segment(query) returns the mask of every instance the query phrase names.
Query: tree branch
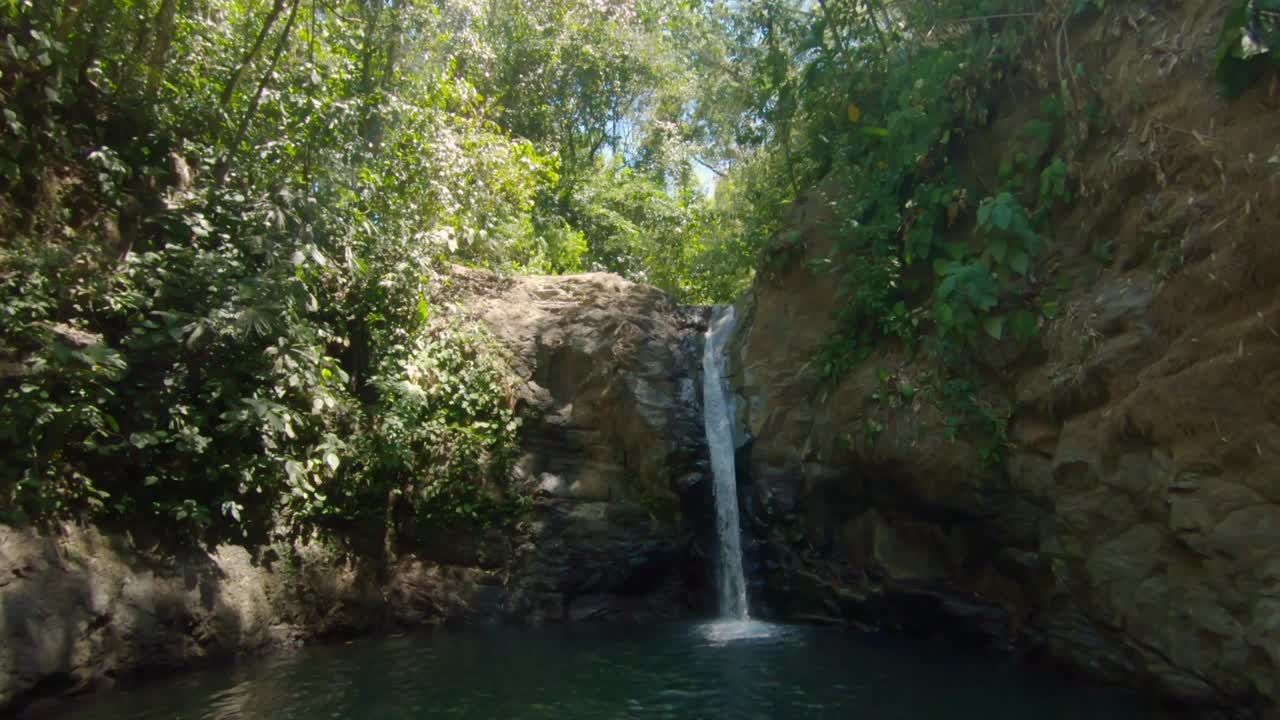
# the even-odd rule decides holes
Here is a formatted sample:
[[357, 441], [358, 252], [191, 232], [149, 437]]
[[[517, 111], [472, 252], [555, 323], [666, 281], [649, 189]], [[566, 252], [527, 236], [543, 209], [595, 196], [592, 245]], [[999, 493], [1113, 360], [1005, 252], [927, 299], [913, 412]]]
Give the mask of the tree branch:
[[244, 74], [255, 59], [279, 16], [285, 8], [286, 0], [275, 0], [272, 9], [249, 51], [246, 54], [224, 88], [220, 99], [224, 110], [229, 111], [232, 98], [237, 87]]
[[697, 163], [722, 178], [727, 177], [727, 173], [710, 164], [701, 158], [694, 155], [692, 159]]

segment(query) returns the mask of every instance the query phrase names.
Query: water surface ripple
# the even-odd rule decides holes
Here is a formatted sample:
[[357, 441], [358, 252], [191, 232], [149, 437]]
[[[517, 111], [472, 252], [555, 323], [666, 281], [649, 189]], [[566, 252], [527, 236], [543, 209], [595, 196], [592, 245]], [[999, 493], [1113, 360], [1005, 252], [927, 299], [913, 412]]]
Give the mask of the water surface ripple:
[[1001, 658], [948, 651], [939, 645], [914, 646], [892, 639], [829, 628], [723, 621], [697, 624], [438, 630], [332, 646], [322, 646], [191, 674], [132, 691], [89, 697], [67, 708], [66, 717], [90, 720], [314, 720], [334, 718], [393, 720], [427, 718], [511, 718], [585, 720], [670, 718], [923, 720], [928, 719], [1049, 720], [1153, 717], [1134, 698], [1118, 692], [1056, 682]]

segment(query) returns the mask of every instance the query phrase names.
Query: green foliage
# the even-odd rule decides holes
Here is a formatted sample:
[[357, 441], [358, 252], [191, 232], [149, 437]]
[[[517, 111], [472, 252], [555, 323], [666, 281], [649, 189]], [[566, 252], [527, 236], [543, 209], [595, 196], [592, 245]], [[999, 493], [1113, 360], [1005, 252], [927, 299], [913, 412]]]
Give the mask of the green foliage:
[[962, 377], [956, 377], [942, 383], [939, 404], [947, 416], [946, 432], [951, 437], [957, 437], [961, 432], [968, 431], [987, 440], [979, 450], [980, 457], [984, 466], [991, 467], [1000, 465], [1004, 460], [1006, 450], [1009, 443], [1008, 430], [1010, 415], [1007, 409], [993, 407], [979, 400], [977, 383]]
[[638, 3], [615, 0], [516, 0], [502, 3], [449, 3], [441, 9], [459, 67], [469, 70], [479, 92], [492, 100], [495, 120], [513, 135], [528, 139], [539, 152], [559, 160], [559, 182], [553, 190], [539, 194], [535, 218], [540, 245], [523, 267], [541, 271], [607, 270], [660, 287], [686, 302], [728, 301], [746, 286], [752, 274], [751, 251], [743, 248], [733, 221], [709, 201], [695, 168], [714, 168], [718, 147], [699, 115], [707, 110], [701, 99], [700, 65], [727, 52], [715, 21], [719, 4], [660, 0]]
[[[478, 517], [489, 511], [466, 488], [495, 488], [515, 426], [478, 396], [509, 404], [491, 362], [469, 334], [432, 330], [430, 300], [444, 261], [507, 269], [576, 265], [584, 251], [581, 233], [549, 223], [536, 214], [538, 200], [558, 184], [557, 161], [492, 122], [487, 100], [446, 65], [405, 61], [432, 48], [436, 34], [408, 32], [440, 21], [425, 5], [344, 3], [333, 9], [292, 0], [181, 3], [108, 1], [89, 3], [9, 3], [0, 16], [0, 88], [9, 132], [0, 139], [0, 226], [0, 395], [0, 502], [13, 522], [72, 516], [162, 528], [175, 540], [263, 539], [269, 531], [301, 532], [317, 524], [380, 525], [389, 487], [405, 487], [424, 518]], [[394, 420], [421, 423], [404, 437], [449, 455], [399, 461], [374, 439], [395, 434]], [[411, 404], [404, 376], [420, 370], [466, 405], [467, 415], [449, 403]]]
[[[825, 264], [840, 276], [839, 330], [824, 346], [817, 361], [827, 377], [833, 380], [884, 338], [900, 338], [913, 346], [927, 316], [941, 335], [972, 339], [981, 331], [998, 338], [1003, 335], [1005, 318], [993, 313], [1015, 284], [1028, 275], [1040, 241], [1029, 216], [1013, 192], [1003, 192], [979, 205], [976, 233], [981, 245], [975, 252], [954, 233], [968, 207], [967, 194], [949, 164], [948, 149], [955, 134], [986, 123], [985, 91], [1002, 75], [1005, 53], [1018, 44], [1016, 25], [994, 34], [975, 29], [960, 42], [920, 47], [904, 37], [895, 38], [896, 46], [883, 37], [889, 15], [878, 21], [874, 12], [866, 16], [828, 17], [831, 23], [854, 22], [827, 31], [833, 34], [868, 38], [855, 49], [824, 46], [827, 58], [813, 63], [805, 80], [808, 88], [823, 82], [826, 75], [852, 63], [866, 68], [849, 82], [824, 90], [836, 108], [813, 111], [815, 152], [828, 152], [837, 159], [828, 170], [844, 200], [833, 203], [839, 229], [834, 255]], [[1026, 163], [1047, 153], [1054, 139], [1054, 124], [1044, 121], [1029, 122], [1026, 133], [1033, 146]], [[1046, 192], [1065, 190], [1065, 178], [1051, 173], [1046, 180]], [[916, 10], [903, 10], [903, 21]], [[958, 17], [967, 9], [955, 8]]]
[[1071, 191], [1068, 185], [1068, 172], [1066, 163], [1060, 158], [1056, 158], [1040, 173], [1039, 198], [1039, 204], [1041, 208], [1051, 208], [1059, 201], [1069, 204], [1073, 199]]
[[[821, 3], [813, 7], [775, 0], [752, 0], [728, 23], [739, 45], [740, 73], [749, 88], [733, 118], [742, 162], [731, 170], [725, 183], [760, 188], [737, 214], [763, 230], [749, 239], [760, 251], [760, 272], [777, 276], [806, 256], [813, 271], [831, 273], [837, 289], [834, 330], [821, 344], [812, 363], [829, 386], [888, 342], [913, 353], [926, 346], [932, 355], [963, 358], [938, 367], [946, 382], [967, 383], [968, 391], [953, 387], [946, 405], [959, 430], [990, 436], [993, 462], [1004, 442], [1000, 414], [960, 400], [976, 395], [974, 358], [993, 343], [1031, 343], [1049, 306], [1038, 306], [1036, 264], [1047, 243], [1043, 230], [1052, 213], [1074, 199], [1064, 145], [1070, 142], [1067, 120], [1077, 101], [1064, 91], [1043, 100], [1042, 117], [1026, 122], [991, 194], [971, 208], [975, 189], [953, 161], [955, 143], [988, 125], [994, 92], [1033, 36], [1043, 5], [1014, 0], [944, 3]], [[1083, 0], [1060, 10], [1076, 16], [1103, 8], [1102, 0]], [[795, 203], [803, 232], [788, 228], [783, 209]]]
[[976, 338], [980, 326], [998, 340], [1002, 333], [1002, 325], [997, 317], [989, 314], [999, 305], [999, 288], [990, 270], [979, 262], [939, 261], [936, 271], [940, 280], [932, 315], [942, 336], [956, 335], [966, 339]]
[[[343, 324], [324, 319], [338, 298], [324, 293], [329, 263], [315, 248], [302, 247], [256, 274], [246, 274], [246, 258], [232, 246], [213, 250], [170, 245], [161, 251], [131, 254], [100, 295], [91, 295], [99, 325], [119, 330], [99, 337], [56, 322], [56, 291], [67, 291], [53, 272], [30, 261], [45, 258], [39, 251], [4, 258], [6, 267], [24, 274], [6, 276], [3, 332], [23, 356], [15, 382], [7, 383], [0, 422], [5, 429], [4, 486], [16, 519], [82, 513], [105, 522], [152, 522], [179, 538], [261, 538], [273, 528], [296, 533], [313, 526], [374, 527], [383, 520], [389, 489], [402, 489], [423, 521], [488, 520], [509, 504], [501, 483], [518, 427], [504, 364], [492, 344], [474, 329], [425, 327], [431, 313], [422, 294], [399, 293], [399, 276], [383, 272], [377, 293], [362, 285], [362, 300], [345, 307], [366, 312], [363, 330], [371, 337], [359, 353], [331, 351], [351, 347], [351, 339], [335, 334]], [[349, 370], [366, 354], [375, 358], [363, 403]], [[36, 279], [45, 294], [30, 286], [10, 287], [15, 278]]]
[[593, 240], [584, 259], [592, 269], [605, 270], [664, 289], [684, 300], [705, 299], [694, 281], [693, 269], [701, 253], [707, 250], [704, 239], [708, 231], [710, 212], [702, 197], [689, 187], [675, 194], [665, 190], [650, 176], [624, 166], [616, 160], [598, 168], [596, 175], [583, 179], [575, 190], [571, 208], [574, 224]]
[[349, 476], [333, 487], [331, 500], [306, 509], [318, 516], [375, 523], [382, 515], [388, 492], [393, 490], [408, 499], [419, 522], [490, 522], [517, 506], [517, 498], [507, 489], [507, 478], [516, 452], [520, 419], [516, 417], [514, 383], [501, 346], [486, 334], [482, 326], [442, 320], [416, 338], [405, 356], [386, 358], [371, 382], [379, 398], [369, 414], [369, 427], [361, 434]]
[[1030, 217], [1020, 201], [1010, 193], [1002, 193], [994, 198], [987, 198], [980, 205], [977, 215], [977, 230], [984, 234], [987, 240], [983, 258], [985, 262], [1001, 280], [1007, 283], [1015, 276], [1026, 277], [1030, 271], [1031, 262], [1040, 249], [1041, 239], [1032, 227]]

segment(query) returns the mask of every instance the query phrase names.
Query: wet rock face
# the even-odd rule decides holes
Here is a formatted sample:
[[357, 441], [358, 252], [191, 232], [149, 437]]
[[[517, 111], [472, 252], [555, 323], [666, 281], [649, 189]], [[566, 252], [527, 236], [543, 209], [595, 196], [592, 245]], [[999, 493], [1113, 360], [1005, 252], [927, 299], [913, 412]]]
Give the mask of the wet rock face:
[[511, 588], [516, 604], [535, 619], [622, 617], [672, 613], [698, 604], [706, 572], [692, 542], [713, 527], [703, 495], [709, 492], [707, 458], [699, 389], [701, 346], [708, 310], [676, 306], [665, 293], [606, 274], [501, 279], [460, 269], [457, 275], [465, 310], [481, 320], [512, 350], [516, 373], [523, 381], [519, 399], [532, 419], [523, 429], [524, 454], [516, 464], [516, 483], [535, 497], [536, 511], [513, 544]]
[[[805, 238], [807, 255], [779, 279], [757, 281], [735, 349], [735, 386], [743, 399], [739, 423], [751, 437], [749, 468], [755, 500], [754, 526], [765, 535], [765, 594], [771, 608], [788, 617], [888, 625], [924, 632], [963, 633], [982, 642], [1020, 647], [1101, 677], [1142, 686], [1188, 703], [1214, 705], [1242, 715], [1273, 713], [1280, 703], [1280, 372], [1280, 244], [1280, 183], [1251, 181], [1244, 163], [1222, 165], [1193, 141], [1136, 147], [1133, 133], [1097, 137], [1079, 161], [1096, 194], [1054, 222], [1052, 269], [1075, 280], [1036, 348], [983, 347], [981, 404], [1012, 411], [1003, 463], [983, 463], [984, 438], [947, 432], [947, 416], [929, 390], [936, 367], [927, 358], [883, 348], [832, 388], [822, 388], [810, 364], [838, 299], [832, 277], [809, 273], [806, 264], [831, 250], [822, 196], [797, 206], [792, 224]], [[1111, 76], [1173, 26], [1193, 26], [1184, 70], [1173, 77], [1140, 72], [1103, 100], [1121, 122], [1141, 127], [1169, 121], [1217, 127], [1219, 147], [1246, 147], [1263, 133], [1264, 114], [1216, 100], [1208, 58], [1222, 4], [1190, 2], [1151, 11], [1120, 41], [1108, 29], [1118, 8], [1073, 39], [1094, 75]], [[1011, 112], [1009, 127], [994, 127], [973, 155], [997, 158], [1022, 119]], [[1091, 250], [1101, 238], [1114, 243], [1115, 261], [1100, 263]], [[1158, 171], [1144, 160], [1155, 148], [1162, 152]], [[1137, 98], [1158, 95], [1169, 101], [1154, 108]]]
[[0, 710], [48, 696], [128, 682], [140, 673], [320, 638], [353, 635], [388, 627], [446, 622], [630, 621], [679, 616], [710, 607], [704, 558], [713, 527], [700, 393], [701, 344], [708, 310], [676, 306], [666, 294], [607, 275], [509, 279], [458, 268], [452, 280], [456, 310], [483, 322], [511, 352], [525, 424], [513, 485], [532, 498], [532, 510], [514, 526], [487, 530], [403, 527], [391, 555], [340, 553], [305, 544], [288, 549], [223, 547], [207, 552], [156, 553], [139, 549], [125, 538], [71, 526], [47, 536], [0, 526]]

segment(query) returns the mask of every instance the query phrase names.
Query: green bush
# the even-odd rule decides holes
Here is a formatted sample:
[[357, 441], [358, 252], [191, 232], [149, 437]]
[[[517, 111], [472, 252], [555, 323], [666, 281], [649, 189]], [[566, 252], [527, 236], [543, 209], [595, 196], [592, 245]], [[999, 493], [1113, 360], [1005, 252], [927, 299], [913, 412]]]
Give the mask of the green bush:
[[[474, 405], [499, 387], [474, 341], [430, 327], [427, 308], [446, 261], [507, 270], [529, 266], [541, 250], [534, 224], [535, 201], [556, 183], [555, 161], [494, 125], [473, 85], [437, 66], [404, 62], [409, 44], [430, 39], [401, 32], [401, 24], [429, 22], [408, 3], [394, 14], [333, 13], [299, 1], [9, 3], [0, 13], [0, 89], [8, 130], [0, 141], [0, 398], [0, 519], [18, 522], [70, 517], [159, 530], [177, 541], [257, 540], [339, 522], [350, 528], [383, 522], [385, 515], [346, 501], [376, 486], [385, 511], [388, 489], [431, 479], [445, 496], [471, 481], [483, 487], [503, 461], [508, 428], [483, 408], [469, 421], [448, 404], [411, 407], [397, 389], [413, 363], [442, 363], [447, 348], [462, 348], [447, 369], [452, 394]], [[399, 467], [372, 435], [395, 432], [394, 417], [425, 424], [399, 439], [452, 448], [451, 456]], [[434, 517], [453, 505], [422, 501], [418, 506]]]
[[515, 385], [502, 347], [479, 326], [456, 320], [438, 322], [415, 340], [405, 357], [387, 359], [372, 380], [378, 396], [352, 462], [351, 476], [338, 484], [319, 512], [340, 517], [367, 512], [371, 523], [383, 515], [389, 490], [407, 499], [419, 521], [488, 523], [519, 505], [520, 498], [506, 486], [515, 455], [521, 419], [516, 416]]

